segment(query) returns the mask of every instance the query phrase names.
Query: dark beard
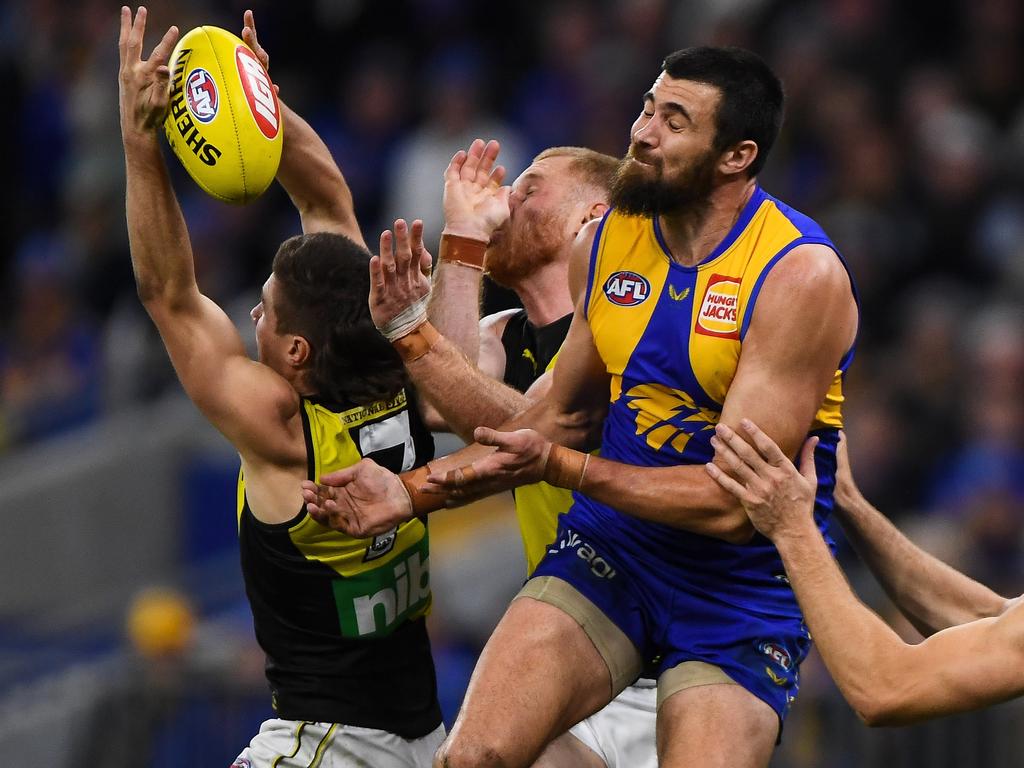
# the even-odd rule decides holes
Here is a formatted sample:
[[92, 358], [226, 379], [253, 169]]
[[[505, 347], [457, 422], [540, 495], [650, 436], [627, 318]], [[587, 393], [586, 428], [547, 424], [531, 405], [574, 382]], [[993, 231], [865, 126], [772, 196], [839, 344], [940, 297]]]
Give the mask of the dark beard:
[[614, 208], [627, 215], [652, 217], [662, 214], [683, 214], [702, 211], [708, 205], [714, 182], [717, 153], [712, 150], [699, 157], [677, 180], [665, 181], [660, 166], [652, 179], [645, 174], [643, 167], [632, 157], [632, 151], [620, 161], [614, 177], [610, 193], [610, 203]]

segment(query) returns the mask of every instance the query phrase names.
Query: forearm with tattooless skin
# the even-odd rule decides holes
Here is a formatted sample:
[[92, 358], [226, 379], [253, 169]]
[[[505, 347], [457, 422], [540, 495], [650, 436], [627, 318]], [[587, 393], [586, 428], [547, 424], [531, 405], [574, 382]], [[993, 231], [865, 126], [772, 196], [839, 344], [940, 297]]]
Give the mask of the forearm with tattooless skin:
[[1008, 600], [916, 546], [859, 493], [841, 493], [837, 487], [837, 516], [853, 547], [892, 600], [920, 632], [927, 636], [942, 629], [977, 619], [999, 615], [1008, 605]]
[[812, 517], [808, 516], [798, 531], [774, 539], [809, 630], [830, 673], [848, 701], [862, 716], [873, 711], [876, 698], [886, 692], [879, 689], [901, 672], [892, 665], [898, 664], [896, 653], [906, 647], [905, 643], [875, 614], [856, 597], [828, 548]]
[[326, 145], [308, 123], [282, 101], [280, 103], [283, 117], [284, 135], [281, 160], [276, 178], [288, 194], [300, 215], [304, 232], [323, 231], [336, 231], [362, 244], [363, 240], [355, 218], [353, 197], [341, 171]]
[[[474, 365], [478, 365], [480, 350], [480, 296], [483, 271], [470, 267], [448, 263], [438, 260], [434, 272], [434, 279], [428, 307], [428, 318], [441, 334]], [[448, 414], [439, 408], [442, 414]]]
[[589, 461], [580, 491], [588, 496], [638, 518], [737, 543], [744, 543], [750, 539], [753, 529], [738, 502], [706, 474], [703, 465], [679, 466], [659, 468], [630, 466], [593, 456]]
[[484, 374], [470, 362], [451, 341], [442, 336], [427, 354], [406, 364], [407, 371], [418, 390], [433, 405], [452, 431], [466, 442], [473, 442], [473, 430], [479, 426], [496, 428], [528, 408], [531, 402], [526, 396], [505, 384]]
[[197, 292], [191, 247], [185, 222], [180, 207], [174, 194], [160, 148], [158, 134], [153, 132], [125, 139], [126, 178], [126, 215], [131, 256], [139, 296], [144, 304], [157, 300], [171, 306]]

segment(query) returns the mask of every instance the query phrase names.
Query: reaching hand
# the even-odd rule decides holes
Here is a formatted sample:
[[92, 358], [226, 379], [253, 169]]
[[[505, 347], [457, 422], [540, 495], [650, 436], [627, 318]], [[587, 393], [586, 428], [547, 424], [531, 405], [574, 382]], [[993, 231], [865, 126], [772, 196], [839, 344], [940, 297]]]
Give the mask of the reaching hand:
[[447, 506], [455, 506], [505, 490], [540, 481], [543, 476], [551, 446], [550, 442], [539, 433], [530, 429], [522, 429], [511, 432], [504, 432], [479, 426], [474, 432], [474, 440], [481, 445], [497, 447], [496, 451], [466, 466], [457, 468], [442, 474], [433, 473], [428, 476], [425, 490], [430, 491], [446, 492], [451, 501]]
[[171, 26], [153, 50], [148, 60], [142, 60], [141, 56], [148, 10], [143, 6], [139, 6], [133, 21], [130, 7], [122, 6], [120, 16], [119, 51], [120, 56], [119, 79], [119, 102], [122, 137], [125, 141], [131, 136], [151, 135], [162, 126], [169, 102], [169, 83], [170, 73], [167, 64], [179, 34], [177, 26]]
[[398, 476], [368, 459], [363, 459], [356, 464], [343, 470], [322, 476], [319, 484], [308, 481], [302, 483], [303, 495], [307, 510], [311, 517], [321, 524], [356, 538], [363, 538], [383, 533], [412, 518], [412, 505], [408, 494]]
[[[266, 71], [269, 72], [269, 55], [263, 47], [259, 44], [256, 31], [253, 12], [250, 10], [245, 10], [243, 17], [243, 27], [241, 36], [246, 45], [251, 49]], [[279, 93], [279, 88], [275, 83], [273, 86], [275, 93]]]
[[506, 172], [503, 166], [494, 164], [500, 149], [499, 142], [492, 140], [486, 143], [481, 139], [476, 139], [467, 151], [461, 150], [454, 155], [445, 173], [443, 204], [445, 219], [444, 232], [478, 240], [489, 241], [491, 234], [509, 219], [509, 188], [501, 186]]
[[394, 231], [386, 230], [381, 234], [379, 255], [373, 256], [370, 261], [370, 285], [369, 306], [372, 319], [378, 328], [383, 328], [405, 310], [428, 295], [431, 287], [429, 278], [432, 262], [431, 254], [423, 246], [423, 223], [420, 219], [412, 222], [411, 232], [404, 219], [394, 221]]
[[814, 450], [819, 438], [813, 437], [805, 442], [801, 455], [799, 471], [774, 442], [751, 421], [744, 419], [740, 425], [754, 442], [756, 450], [727, 425], [718, 424], [712, 442], [718, 459], [729, 469], [729, 475], [714, 463], [707, 463], [706, 468], [709, 475], [740, 501], [754, 526], [761, 534], [773, 539], [791, 532], [803, 531], [812, 517], [817, 484], [814, 460]]

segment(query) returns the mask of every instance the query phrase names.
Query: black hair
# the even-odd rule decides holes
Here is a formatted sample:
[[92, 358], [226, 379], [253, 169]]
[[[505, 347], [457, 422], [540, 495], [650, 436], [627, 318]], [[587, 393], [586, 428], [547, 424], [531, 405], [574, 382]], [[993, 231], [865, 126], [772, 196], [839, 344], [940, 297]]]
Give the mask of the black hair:
[[293, 333], [304, 337], [311, 345], [311, 383], [318, 395], [334, 402], [362, 405], [395, 397], [408, 381], [400, 356], [374, 326], [368, 308], [369, 282], [368, 265], [371, 254], [362, 246], [343, 235], [319, 232], [292, 237], [281, 244], [273, 261], [273, 273], [279, 285], [275, 305], [278, 333]]
[[751, 51], [734, 47], [704, 47], [685, 48], [668, 55], [663, 61], [662, 70], [672, 78], [704, 83], [716, 87], [721, 94], [716, 116], [716, 133], [714, 148], [719, 152], [744, 140], [752, 140], [757, 144], [758, 154], [747, 170], [749, 177], [756, 176], [763, 167], [781, 128], [784, 109], [784, 93], [781, 81], [764, 61]]

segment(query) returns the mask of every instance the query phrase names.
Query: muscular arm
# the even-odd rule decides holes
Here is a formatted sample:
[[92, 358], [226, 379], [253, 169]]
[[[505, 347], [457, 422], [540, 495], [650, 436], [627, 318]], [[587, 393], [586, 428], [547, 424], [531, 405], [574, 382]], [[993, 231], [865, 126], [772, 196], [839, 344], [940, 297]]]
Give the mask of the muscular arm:
[[844, 438], [839, 447], [839, 466], [835, 496], [837, 506], [836, 513], [851, 544], [896, 605], [923, 635], [930, 635], [942, 629], [982, 618], [998, 616], [1009, 608], [1010, 601], [919, 548], [863, 497], [850, 472], [846, 443]]
[[[449, 429], [467, 442], [472, 442], [474, 429], [479, 426], [497, 427], [529, 407], [531, 399], [503, 382], [501, 378], [504, 363], [502, 350], [502, 371], [496, 374], [483, 368], [483, 358], [490, 357], [485, 351], [481, 356], [481, 367], [474, 366], [452, 341], [443, 335], [427, 354], [405, 365], [412, 381], [430, 406], [422, 410], [427, 425], [434, 430]], [[494, 332], [489, 330], [483, 333], [483, 350], [489, 347]]]
[[[1024, 693], [1024, 606], [1016, 602], [998, 618], [982, 618], [941, 631], [918, 645], [908, 645], [856, 597], [831, 554], [814, 521], [813, 508], [817, 484], [813, 456], [816, 439], [806, 441], [798, 470], [770, 438], [746, 419], [741, 423], [749, 443], [723, 424], [716, 427], [716, 463], [705, 466], [710, 477], [741, 502], [756, 528], [776, 544], [807, 624], [822, 657], [846, 698], [868, 725], [905, 724], [930, 717], [964, 711], [999, 702]], [[719, 468], [717, 461], [728, 467], [729, 474]]]
[[[344, 235], [366, 247], [355, 215], [352, 194], [341, 172], [325, 144], [308, 123], [282, 101], [280, 102], [285, 127], [281, 159], [276, 178], [289, 196], [299, 213], [303, 232], [331, 232]], [[269, 55], [259, 43], [252, 11], [246, 10], [243, 17], [242, 38], [253, 51], [265, 68], [269, 70]]]
[[[738, 369], [724, 403], [721, 422], [735, 426], [744, 415], [759, 423], [790, 455], [794, 455], [826, 393], [842, 355], [852, 343], [856, 325], [856, 310], [845, 270], [830, 250], [817, 246], [799, 246], [779, 262], [765, 280], [744, 343]], [[709, 478], [700, 465], [652, 469], [624, 468], [620, 464], [595, 457], [590, 460], [581, 490], [589, 496], [635, 516], [735, 542], [744, 542], [754, 533], [748, 519], [736, 501]]]
[[306, 121], [281, 101], [285, 130], [281, 159], [277, 179], [288, 194], [299, 213], [303, 232], [330, 232], [344, 235], [362, 246], [366, 246], [355, 215], [353, 197], [341, 171], [323, 141]]
[[982, 707], [1024, 694], [1024, 605], [1016, 604], [998, 618], [980, 619], [944, 630], [917, 645], [907, 645], [881, 619], [856, 598], [842, 574], [809, 514], [800, 532], [774, 539], [785, 564], [787, 574], [823, 660], [850, 704], [868, 725], [897, 725]]

